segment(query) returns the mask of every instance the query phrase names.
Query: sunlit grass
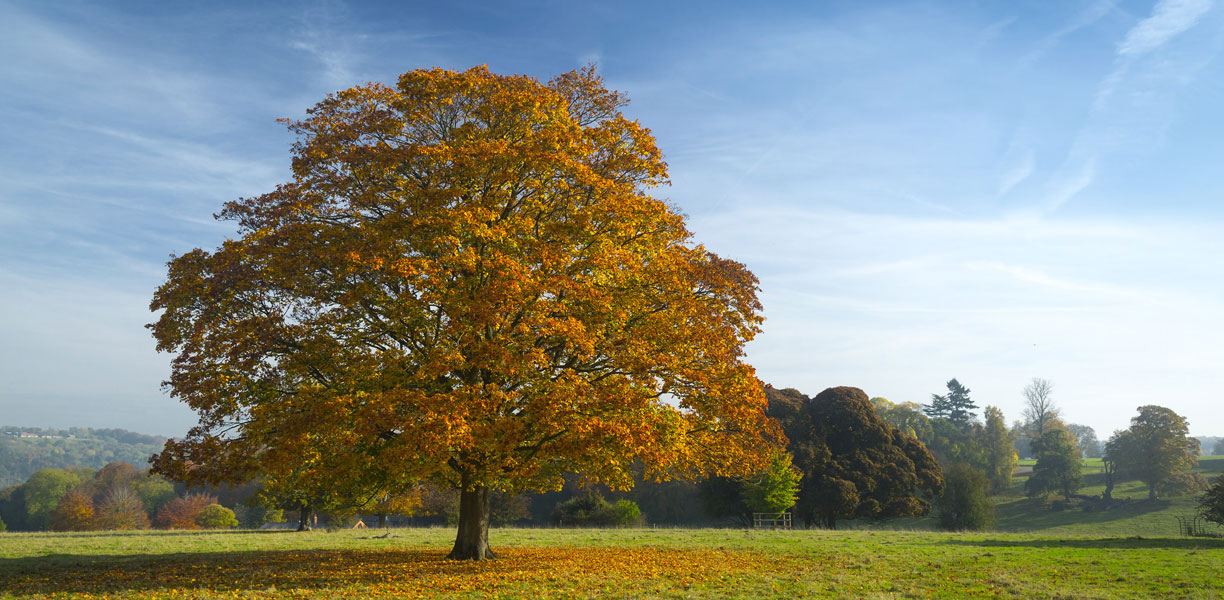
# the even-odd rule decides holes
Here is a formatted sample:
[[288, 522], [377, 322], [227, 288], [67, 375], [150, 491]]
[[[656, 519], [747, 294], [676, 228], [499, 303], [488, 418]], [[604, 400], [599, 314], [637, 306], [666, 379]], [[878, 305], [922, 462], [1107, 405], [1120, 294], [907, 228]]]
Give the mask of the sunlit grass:
[[1176, 597], [1220, 598], [1219, 565], [1224, 563], [1224, 540], [1189, 538], [1137, 538], [883, 531], [755, 531], [735, 529], [668, 530], [494, 530], [490, 541], [503, 558], [479, 564], [443, 560], [453, 531], [439, 528], [380, 531], [242, 533], [10, 534], [0, 536], [0, 587], [7, 598], [70, 597], [330, 598], [335, 597], [548, 598], [620, 598], [965, 597], [1043, 597], [1057, 595], [1090, 598]]

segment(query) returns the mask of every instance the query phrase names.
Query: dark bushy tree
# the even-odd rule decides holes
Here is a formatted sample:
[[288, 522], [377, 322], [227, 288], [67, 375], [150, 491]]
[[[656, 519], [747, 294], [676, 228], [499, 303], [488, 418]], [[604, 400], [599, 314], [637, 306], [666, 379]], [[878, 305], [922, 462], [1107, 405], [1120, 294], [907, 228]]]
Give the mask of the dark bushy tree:
[[1139, 414], [1131, 419], [1131, 428], [1115, 434], [1107, 443], [1106, 454], [1109, 459], [1116, 462], [1119, 470], [1123, 475], [1139, 480], [1149, 486], [1149, 500], [1157, 500], [1160, 482], [1182, 473], [1188, 473], [1196, 465], [1200, 447], [1199, 440], [1189, 436], [1187, 420], [1168, 408], [1152, 405], [1138, 407]]
[[17, 531], [27, 530], [26, 521], [27, 517], [24, 499], [24, 486], [19, 484], [0, 489], [0, 518], [6, 522], [8, 528]]
[[976, 416], [975, 411], [977, 407], [970, 398], [970, 390], [962, 385], [957, 379], [953, 378], [945, 384], [949, 392], [944, 395], [932, 394], [931, 403], [924, 408], [924, 412], [931, 418], [943, 418], [950, 421], [962, 429], [966, 429]]
[[993, 525], [995, 506], [986, 494], [991, 483], [985, 474], [966, 463], [954, 463], [944, 472], [944, 488], [936, 503], [938, 520], [941, 527], [947, 530], [959, 531], [966, 530], [985, 530]]
[[795, 512], [808, 525], [815, 523], [834, 529], [838, 520], [858, 518], [881, 519], [929, 514], [930, 506], [925, 497], [932, 497], [942, 489], [942, 478], [938, 464], [922, 443], [884, 422], [876, 413], [864, 391], [851, 387], [828, 388], [811, 399], [792, 389], [778, 390], [768, 387], [769, 414], [780, 422], [789, 439], [789, 449], [803, 478]]
[[1224, 527], [1224, 475], [1220, 475], [1203, 495], [1199, 499], [1199, 506], [1200, 514], [1206, 519]]
[[641, 513], [636, 504], [628, 500], [618, 500], [614, 503], [609, 503], [602, 495], [591, 492], [559, 504], [554, 510], [553, 521], [556, 525], [576, 527], [618, 527], [640, 524]]

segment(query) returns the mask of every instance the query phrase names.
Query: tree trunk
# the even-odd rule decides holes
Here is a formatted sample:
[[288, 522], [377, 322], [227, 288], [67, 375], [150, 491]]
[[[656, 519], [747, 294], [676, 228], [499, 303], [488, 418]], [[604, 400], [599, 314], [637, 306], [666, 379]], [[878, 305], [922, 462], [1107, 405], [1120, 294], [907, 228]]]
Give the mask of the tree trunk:
[[378, 515], [378, 519], [377, 528], [384, 528], [386, 524], [386, 514], [380, 513]]
[[1153, 483], [1149, 483], [1149, 490], [1148, 501], [1157, 501], [1157, 495], [1156, 491], [1155, 482], [1151, 482]]
[[311, 529], [309, 522], [310, 507], [304, 505], [300, 510], [298, 531], [307, 531]]
[[483, 560], [497, 557], [488, 545], [488, 533], [490, 517], [490, 490], [483, 486], [477, 486], [470, 490], [465, 489], [461, 491], [458, 529], [454, 546], [447, 558], [457, 560]]

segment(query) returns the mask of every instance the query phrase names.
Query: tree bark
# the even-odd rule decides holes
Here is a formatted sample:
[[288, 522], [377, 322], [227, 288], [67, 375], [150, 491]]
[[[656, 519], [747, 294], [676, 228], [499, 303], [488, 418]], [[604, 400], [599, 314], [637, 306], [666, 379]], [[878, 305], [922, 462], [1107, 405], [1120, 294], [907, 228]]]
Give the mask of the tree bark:
[[386, 514], [380, 513], [378, 516], [377, 528], [384, 528], [386, 525]]
[[455, 560], [484, 560], [498, 557], [488, 545], [488, 533], [490, 517], [490, 490], [483, 486], [476, 486], [469, 490], [465, 489], [461, 491], [458, 529], [453, 549], [447, 558]]
[[1155, 488], [1156, 483], [1152, 481], [1149, 485], [1149, 490], [1148, 501], [1156, 501], [1157, 499], [1156, 486]]
[[300, 509], [299, 520], [299, 526], [297, 531], [307, 531], [311, 529], [309, 522], [310, 507], [306, 506]]

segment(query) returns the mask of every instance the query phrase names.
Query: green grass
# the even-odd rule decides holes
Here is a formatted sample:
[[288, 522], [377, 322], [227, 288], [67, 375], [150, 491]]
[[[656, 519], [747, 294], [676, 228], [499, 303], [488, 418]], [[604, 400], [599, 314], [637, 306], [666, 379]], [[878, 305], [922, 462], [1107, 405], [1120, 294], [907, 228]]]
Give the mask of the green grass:
[[[1197, 511], [1197, 493], [1147, 502], [1147, 486], [1138, 481], [1121, 481], [1114, 485], [1113, 498], [1130, 501], [1106, 511], [1085, 511], [1081, 505], [1059, 511], [1061, 496], [1055, 495], [1039, 500], [1030, 500], [1024, 493], [1027, 474], [1014, 477], [1012, 485], [1006, 492], [995, 497], [997, 508], [994, 530], [1002, 532], [1061, 535], [1152, 536], [1178, 536], [1177, 516], [1193, 516]], [[1082, 471], [1084, 484], [1076, 493], [1085, 495], [1101, 495], [1105, 489], [1103, 467], [1099, 459], [1085, 459]], [[938, 527], [932, 516], [918, 519], [900, 519], [879, 524], [849, 523], [849, 528], [915, 530], [934, 530]], [[1224, 456], [1203, 456], [1195, 469], [1210, 481], [1224, 473]], [[1208, 531], [1224, 534], [1224, 529], [1208, 525]], [[1020, 466], [1031, 466], [1034, 461], [1020, 461]]]
[[[599, 530], [495, 529], [490, 542], [504, 557], [481, 565], [442, 560], [454, 533], [447, 528], [331, 532], [144, 532], [0, 534], [0, 598], [327, 598], [336, 597], [505, 598], [791, 598], [795, 597], [896, 598], [925, 597], [1224, 598], [1219, 572], [1224, 560], [1224, 539], [1178, 537], [1175, 516], [1194, 513], [1194, 495], [1148, 503], [1146, 489], [1139, 481], [1116, 484], [1113, 496], [1134, 500], [1109, 511], [1052, 510], [1052, 504], [1023, 497], [1023, 475], [998, 500], [996, 532], [956, 534], [931, 531], [933, 518], [898, 520], [869, 530], [865, 524], [847, 524], [852, 530], [767, 532], [736, 529], [657, 529]], [[1104, 483], [1098, 460], [1086, 463], [1083, 494], [1101, 494]], [[1198, 470], [1210, 479], [1224, 472], [1224, 457], [1203, 457]]]
[[448, 529], [405, 529], [384, 533], [364, 531], [316, 532], [4, 534], [0, 540], [0, 598], [104, 596], [122, 598], [175, 597], [222, 598], [436, 597], [459, 598], [782, 598], [805, 597], [878, 598], [938, 597], [1221, 598], [1219, 568], [1224, 562], [1224, 540], [1192, 538], [1131, 538], [993, 533], [965, 534], [889, 531], [752, 531], [729, 529], [681, 530], [494, 530], [492, 546], [508, 557], [485, 564], [457, 563], [440, 559], [454, 533]]

